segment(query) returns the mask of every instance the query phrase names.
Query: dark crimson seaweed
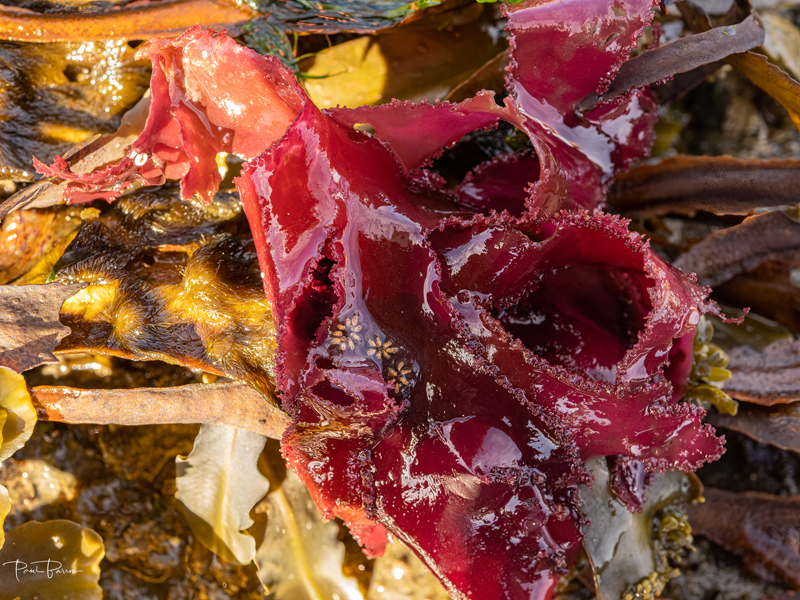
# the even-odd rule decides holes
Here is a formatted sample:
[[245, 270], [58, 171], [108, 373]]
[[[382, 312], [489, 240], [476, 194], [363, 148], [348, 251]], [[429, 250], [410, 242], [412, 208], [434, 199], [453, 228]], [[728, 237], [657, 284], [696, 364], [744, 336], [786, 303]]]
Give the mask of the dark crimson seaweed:
[[[607, 184], [616, 172], [650, 150], [656, 106], [646, 90], [636, 90], [581, 115], [572, 107], [588, 93], [602, 92], [652, 16], [651, 0], [525, 2], [508, 10], [512, 55], [506, 103], [500, 107], [487, 91], [457, 105], [394, 103], [378, 107], [319, 111], [277, 59], [258, 56], [226, 37], [194, 29], [172, 40], [151, 42], [144, 51], [153, 61], [152, 103], [146, 129], [125, 161], [89, 175], [74, 175], [64, 163], [41, 168], [49, 175], [69, 180], [72, 198], [113, 197], [134, 178], [182, 177], [182, 195], [212, 197], [219, 183], [212, 164], [217, 151], [234, 152], [248, 158], [237, 184], [254, 237], [279, 336], [275, 386], [292, 421], [282, 440], [283, 453], [326, 517], [341, 516], [368, 554], [381, 555], [389, 531], [409, 545], [440, 578], [454, 598], [547, 599], [581, 546], [583, 522], [576, 485], [592, 481], [585, 461], [598, 456], [612, 457], [614, 489], [632, 510], [640, 509], [650, 470], [673, 468], [692, 470], [722, 453], [722, 441], [701, 420], [701, 408], [679, 402], [691, 365], [691, 339], [700, 315], [717, 309], [705, 300], [708, 290], [658, 258], [624, 220], [600, 212]], [[425, 167], [432, 157], [470, 131], [495, 125], [502, 118], [528, 133], [536, 152], [501, 157], [477, 168], [452, 192]], [[372, 123], [375, 136], [354, 130], [355, 123]]]
[[636, 457], [650, 467], [692, 467], [720, 453], [720, 442], [700, 423], [701, 409], [687, 404], [672, 404], [668, 380], [655, 381], [673, 340], [690, 331], [704, 308], [702, 291], [653, 255], [641, 239], [613, 217], [563, 213], [541, 221], [526, 234], [517, 226], [504, 222], [471, 224], [429, 180], [408, 178], [381, 142], [334, 122], [308, 103], [293, 127], [275, 147], [248, 166], [239, 184], [250, 222], [266, 236], [261, 259], [279, 326], [280, 357], [276, 385], [285, 391], [284, 406], [295, 418], [284, 438], [285, 454], [327, 516], [341, 516], [370, 552], [379, 553], [384, 540], [382, 524], [416, 550], [457, 597], [502, 598], [547, 597], [561, 568], [573, 561], [581, 541], [576, 485], [588, 480], [583, 461], [597, 455]]

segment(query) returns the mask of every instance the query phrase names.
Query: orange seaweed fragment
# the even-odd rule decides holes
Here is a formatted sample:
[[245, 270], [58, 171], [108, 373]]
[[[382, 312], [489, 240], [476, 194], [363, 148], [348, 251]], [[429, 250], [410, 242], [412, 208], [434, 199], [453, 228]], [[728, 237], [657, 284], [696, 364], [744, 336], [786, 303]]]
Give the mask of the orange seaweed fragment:
[[159, 2], [143, 1], [98, 13], [41, 14], [30, 10], [0, 6], [0, 39], [33, 42], [97, 41], [123, 39], [143, 40], [155, 37], [169, 37], [192, 26], [232, 25], [244, 22], [256, 16], [256, 12], [246, 6], [223, 0], [170, 0]]

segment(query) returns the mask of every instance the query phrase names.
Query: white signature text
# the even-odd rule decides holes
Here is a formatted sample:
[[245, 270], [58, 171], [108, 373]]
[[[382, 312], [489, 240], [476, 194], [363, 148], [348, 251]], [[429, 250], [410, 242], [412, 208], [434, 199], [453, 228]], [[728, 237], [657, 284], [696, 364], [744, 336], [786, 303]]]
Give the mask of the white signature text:
[[14, 565], [16, 578], [19, 583], [20, 575], [45, 574], [48, 579], [52, 579], [53, 575], [66, 574], [73, 574], [81, 573], [83, 570], [71, 569], [65, 569], [60, 561], [49, 559], [27, 563], [18, 559], [16, 560], [3, 563], [3, 566], [10, 565]]

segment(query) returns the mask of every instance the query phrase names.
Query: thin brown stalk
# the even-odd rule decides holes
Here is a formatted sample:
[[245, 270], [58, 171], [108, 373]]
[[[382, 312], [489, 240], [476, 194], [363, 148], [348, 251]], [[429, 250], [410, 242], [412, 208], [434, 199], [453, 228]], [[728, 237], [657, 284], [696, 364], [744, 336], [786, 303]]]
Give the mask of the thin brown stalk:
[[289, 417], [277, 408], [271, 405], [260, 393], [240, 382], [213, 384], [194, 384], [167, 388], [105, 389], [85, 390], [59, 386], [41, 386], [31, 389], [31, 396], [40, 420], [74, 423], [137, 425], [192, 423], [218, 423], [244, 428], [279, 440], [289, 423]]

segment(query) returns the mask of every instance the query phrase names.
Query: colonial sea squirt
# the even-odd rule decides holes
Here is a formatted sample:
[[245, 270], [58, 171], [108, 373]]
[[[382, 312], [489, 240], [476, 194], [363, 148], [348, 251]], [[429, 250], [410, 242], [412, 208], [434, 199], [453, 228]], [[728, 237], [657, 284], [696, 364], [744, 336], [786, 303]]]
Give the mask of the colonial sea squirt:
[[[600, 456], [629, 456], [651, 469], [692, 469], [719, 456], [723, 446], [696, 406], [678, 402], [692, 361], [686, 348], [701, 314], [716, 310], [692, 279], [661, 261], [623, 220], [601, 213], [605, 187], [615, 172], [649, 151], [656, 105], [646, 90], [634, 90], [581, 115], [571, 107], [588, 93], [603, 90], [653, 15], [649, 0], [521, 3], [508, 10], [512, 57], [504, 106], [486, 92], [457, 105], [396, 103], [374, 108], [318, 110], [278, 59], [256, 55], [225, 36], [194, 29], [174, 39], [153, 41], [141, 51], [153, 60], [152, 101], [145, 129], [124, 161], [88, 175], [74, 174], [61, 159], [41, 172], [72, 182], [67, 195], [74, 200], [117, 196], [136, 177], [154, 183], [181, 178], [182, 196], [211, 199], [220, 182], [214, 159], [218, 152], [235, 152], [248, 160], [237, 183], [252, 230], [277, 328], [278, 360], [275, 383], [292, 421], [282, 440], [283, 452], [327, 517], [341, 516], [368, 554], [381, 554], [389, 530], [414, 549], [457, 598], [548, 598], [581, 546], [583, 520], [576, 486], [592, 480], [585, 461]], [[430, 158], [469, 131], [495, 125], [502, 118], [529, 135], [536, 153], [514, 155], [482, 165], [452, 192], [425, 167]], [[375, 136], [354, 130], [354, 123], [372, 123]]]

